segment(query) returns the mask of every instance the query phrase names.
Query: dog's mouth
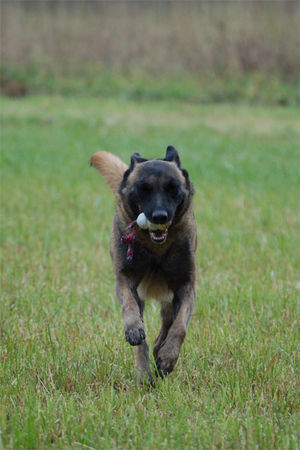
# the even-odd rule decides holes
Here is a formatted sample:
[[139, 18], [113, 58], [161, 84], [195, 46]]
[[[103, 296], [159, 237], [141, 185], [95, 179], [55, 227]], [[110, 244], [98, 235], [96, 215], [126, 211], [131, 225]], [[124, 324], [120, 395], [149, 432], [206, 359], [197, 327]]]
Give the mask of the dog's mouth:
[[172, 222], [172, 221], [167, 222], [169, 223], [162, 224], [158, 224], [150, 222], [147, 218], [145, 214], [146, 213], [141, 212], [137, 218], [135, 222], [145, 233], [148, 231], [150, 238], [153, 242], [158, 244], [162, 244], [166, 241], [168, 233], [168, 229]]
[[168, 228], [163, 229], [149, 230], [149, 234], [152, 241], [152, 242], [160, 244], [162, 244], [166, 241], [168, 233]]

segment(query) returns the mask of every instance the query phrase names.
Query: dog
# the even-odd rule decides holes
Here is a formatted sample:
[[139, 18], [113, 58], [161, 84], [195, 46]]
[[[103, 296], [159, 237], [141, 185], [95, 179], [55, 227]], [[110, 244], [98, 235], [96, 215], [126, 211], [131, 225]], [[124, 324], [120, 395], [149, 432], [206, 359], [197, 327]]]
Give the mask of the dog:
[[115, 155], [101, 150], [91, 157], [90, 164], [97, 168], [116, 197], [117, 209], [111, 229], [110, 251], [116, 279], [116, 294], [121, 306], [124, 323], [125, 337], [129, 344], [135, 347], [136, 360], [141, 381], [146, 380], [153, 385], [154, 379], [149, 358], [149, 349], [146, 338], [143, 320], [144, 305], [147, 298], [153, 298], [161, 302], [162, 325], [158, 336], [155, 341], [153, 353], [156, 365], [154, 374], [163, 377], [172, 371], [178, 359], [195, 302], [195, 255], [197, 244], [196, 224], [192, 207], [194, 188], [187, 171], [181, 168], [181, 163], [177, 150], [172, 146], [168, 146], [164, 159], [144, 159], [138, 152], [132, 155], [129, 167]]

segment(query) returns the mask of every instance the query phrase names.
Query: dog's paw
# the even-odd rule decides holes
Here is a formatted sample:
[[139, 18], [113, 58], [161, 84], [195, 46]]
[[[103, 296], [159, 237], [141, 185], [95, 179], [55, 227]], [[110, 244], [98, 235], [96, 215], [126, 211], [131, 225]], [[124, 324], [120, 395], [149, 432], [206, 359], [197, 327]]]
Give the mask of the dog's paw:
[[174, 348], [165, 344], [160, 349], [157, 355], [155, 360], [157, 369], [156, 374], [158, 376], [163, 377], [173, 371], [174, 368], [179, 356], [179, 351], [178, 351]]
[[138, 328], [134, 326], [129, 326], [125, 331], [125, 337], [127, 341], [130, 345], [134, 346], [139, 345], [144, 341], [146, 336], [143, 328]]
[[157, 370], [156, 371], [156, 375], [161, 377], [162, 378], [163, 378], [168, 374], [172, 372], [176, 363], [177, 360], [169, 360], [171, 359], [163, 360], [158, 357], [158, 358], [156, 361]]
[[149, 386], [155, 387], [155, 381], [153, 377], [150, 373], [142, 372], [141, 371], [138, 375], [138, 380], [140, 385], [143, 386], [147, 387], [147, 386], [151, 387]]

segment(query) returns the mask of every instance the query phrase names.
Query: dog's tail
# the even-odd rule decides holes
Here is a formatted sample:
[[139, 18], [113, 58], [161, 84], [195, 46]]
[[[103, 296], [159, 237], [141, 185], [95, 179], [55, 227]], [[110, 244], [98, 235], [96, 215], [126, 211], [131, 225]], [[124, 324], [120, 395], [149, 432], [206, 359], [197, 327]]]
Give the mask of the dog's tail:
[[90, 161], [90, 165], [95, 167], [99, 171], [110, 188], [115, 195], [118, 190], [119, 185], [123, 177], [124, 173], [128, 168], [128, 167], [121, 159], [114, 155], [108, 152], [104, 151], [98, 151], [91, 157]]

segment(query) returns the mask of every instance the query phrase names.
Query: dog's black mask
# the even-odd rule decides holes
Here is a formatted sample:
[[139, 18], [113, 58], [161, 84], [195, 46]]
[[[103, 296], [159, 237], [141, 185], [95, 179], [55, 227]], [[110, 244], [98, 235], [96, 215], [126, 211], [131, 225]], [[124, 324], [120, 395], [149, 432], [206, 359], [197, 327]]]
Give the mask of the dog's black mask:
[[[144, 212], [149, 221], [156, 224], [166, 224], [173, 221], [188, 195], [187, 186], [183, 186], [182, 177], [187, 185], [188, 177], [187, 172], [181, 169], [179, 156], [174, 147], [168, 147], [165, 159], [148, 160], [143, 158], [137, 153], [133, 154], [131, 158], [131, 164], [127, 174], [125, 172], [123, 183], [125, 182], [131, 172], [136, 170], [137, 176], [129, 190], [129, 204], [134, 216], [137, 216], [140, 212]], [[146, 164], [141, 164], [138, 168], [136, 164], [147, 162]], [[167, 163], [174, 161], [176, 165]], [[179, 175], [183, 174], [184, 178]]]

